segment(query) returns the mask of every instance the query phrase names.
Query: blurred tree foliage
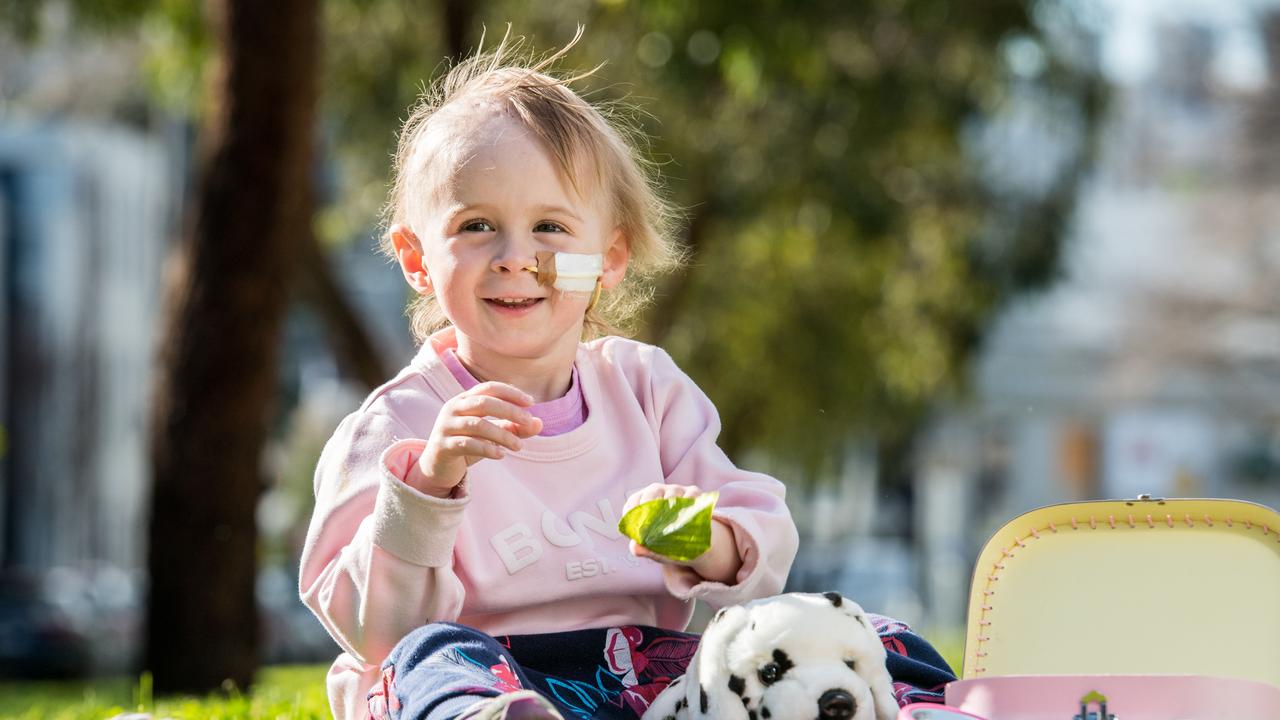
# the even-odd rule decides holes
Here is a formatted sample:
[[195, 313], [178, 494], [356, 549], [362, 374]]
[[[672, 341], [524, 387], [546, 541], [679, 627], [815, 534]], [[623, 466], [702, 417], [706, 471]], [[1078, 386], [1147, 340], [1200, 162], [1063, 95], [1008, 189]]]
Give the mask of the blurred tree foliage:
[[[726, 424], [722, 443], [730, 453], [757, 447], [819, 474], [851, 436], [902, 437], [937, 399], [962, 389], [965, 367], [994, 312], [1016, 293], [1045, 284], [1053, 275], [1079, 177], [1086, 167], [1103, 97], [1087, 31], [1089, 3], [1064, 0], [990, 0], [979, 8], [942, 0], [705, 2], [593, 0], [529, 3], [507, 0], [327, 0], [323, 5], [322, 135], [335, 171], [322, 191], [317, 230], [326, 243], [369, 242], [386, 189], [396, 130], [417, 94], [461, 52], [508, 27], [543, 52], [566, 42], [580, 22], [588, 29], [565, 70], [606, 66], [579, 86], [592, 100], [634, 104], [672, 197], [685, 211], [690, 264], [665, 285], [639, 327], [641, 337], [664, 345], [717, 403]], [[194, 103], [205, 42], [193, 4], [172, 0], [76, 1], [88, 18], [110, 22], [142, 12], [146, 39], [155, 48], [151, 79], [174, 102]], [[998, 128], [1031, 117], [1040, 133], [1004, 142]], [[1047, 162], [1051, 167], [1025, 182], [1018, 168]]]
[[[877, 0], [869, 2], [705, 2], [593, 0], [535, 3], [498, 0], [475, 4], [462, 47], [474, 47], [487, 26], [490, 46], [508, 24], [543, 52], [567, 41], [580, 21], [588, 31], [571, 56], [569, 71], [608, 64], [580, 87], [594, 101], [624, 100], [644, 111], [637, 117], [674, 198], [687, 212], [688, 269], [670, 280], [641, 324], [641, 336], [665, 346], [716, 402], [726, 423], [722, 443], [730, 453], [757, 447], [820, 474], [855, 433], [883, 439], [907, 435], [931, 402], [962, 387], [963, 371], [994, 311], [1014, 294], [1050, 280], [1103, 100], [1078, 2], [991, 0], [979, 8], [942, 0]], [[440, 74], [449, 43], [437, 3], [382, 0], [330, 0], [327, 6], [326, 124], [341, 166], [342, 186], [323, 226], [335, 236], [364, 238], [382, 202], [395, 129], [424, 80]], [[1041, 130], [1030, 140], [1002, 147], [999, 127], [1030, 118]], [[1038, 154], [1053, 160], [1033, 181], [1022, 182], [1016, 168]]]

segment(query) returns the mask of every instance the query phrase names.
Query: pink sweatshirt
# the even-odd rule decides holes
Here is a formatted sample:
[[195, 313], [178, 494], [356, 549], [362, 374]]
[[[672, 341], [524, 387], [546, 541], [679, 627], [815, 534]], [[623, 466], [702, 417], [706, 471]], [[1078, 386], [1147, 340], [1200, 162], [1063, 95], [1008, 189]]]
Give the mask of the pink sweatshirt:
[[[322, 453], [315, 476], [316, 504], [301, 558], [300, 594], [344, 651], [329, 670], [328, 691], [336, 718], [366, 717], [365, 694], [379, 677], [379, 663], [409, 631], [432, 621], [456, 621], [495, 635], [537, 633], [636, 624], [683, 630], [690, 618], [695, 597], [717, 607], [781, 592], [797, 548], [797, 532], [784, 501], [785, 487], [772, 477], [736, 468], [715, 443], [721, 425], [712, 403], [660, 348], [611, 336], [579, 346], [575, 365], [588, 412], [586, 422], [564, 434], [525, 439], [522, 451], [472, 465], [455, 498], [439, 499], [414, 491], [401, 480], [424, 446], [442, 404], [463, 389], [439, 356], [457, 343], [451, 328], [433, 335], [410, 364], [341, 423]], [[715, 515], [733, 526], [743, 565], [733, 585], [704, 581], [689, 569], [669, 583], [656, 562], [634, 558], [616, 526], [625, 499], [648, 484], [666, 482], [721, 492]]]

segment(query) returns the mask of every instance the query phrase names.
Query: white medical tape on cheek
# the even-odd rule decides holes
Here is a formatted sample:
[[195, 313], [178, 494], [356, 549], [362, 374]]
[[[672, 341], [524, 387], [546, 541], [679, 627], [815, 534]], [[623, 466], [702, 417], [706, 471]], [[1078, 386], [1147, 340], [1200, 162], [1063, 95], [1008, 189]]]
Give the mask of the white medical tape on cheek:
[[603, 254], [580, 254], [544, 251], [538, 251], [536, 255], [537, 266], [524, 268], [536, 272], [538, 285], [553, 287], [564, 292], [594, 293], [603, 272]]

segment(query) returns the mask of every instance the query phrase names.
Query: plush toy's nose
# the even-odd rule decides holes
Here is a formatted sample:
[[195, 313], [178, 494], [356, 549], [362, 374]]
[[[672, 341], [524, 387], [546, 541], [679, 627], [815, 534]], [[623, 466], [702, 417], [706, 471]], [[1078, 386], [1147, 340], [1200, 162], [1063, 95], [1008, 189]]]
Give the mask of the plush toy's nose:
[[818, 699], [819, 716], [824, 720], [844, 720], [853, 717], [856, 707], [856, 703], [850, 694], [843, 690], [828, 690]]

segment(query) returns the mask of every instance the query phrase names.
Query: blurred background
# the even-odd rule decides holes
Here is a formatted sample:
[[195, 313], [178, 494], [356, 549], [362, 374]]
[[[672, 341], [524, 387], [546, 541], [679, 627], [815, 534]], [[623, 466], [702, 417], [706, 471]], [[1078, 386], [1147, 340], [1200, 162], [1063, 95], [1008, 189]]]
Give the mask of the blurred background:
[[[154, 398], [183, 398], [200, 413], [232, 412], [259, 440], [250, 463], [236, 467], [213, 441], [198, 458], [214, 477], [239, 478], [250, 530], [200, 530], [225, 542], [248, 536], [252, 664], [329, 661], [338, 649], [296, 597], [297, 559], [312, 503], [311, 472], [322, 445], [341, 418], [412, 356], [401, 273], [373, 251], [397, 128], [425, 81], [506, 27], [548, 52], [587, 28], [563, 69], [601, 68], [577, 86], [590, 100], [627, 106], [684, 217], [690, 266], [666, 280], [631, 332], [668, 349], [717, 404], [726, 423], [721, 444], [740, 464], [782, 478], [803, 538], [789, 590], [838, 590], [937, 639], [963, 629], [971, 567], [988, 534], [1019, 513], [1047, 503], [1138, 495], [1235, 497], [1280, 507], [1280, 2], [1257, 0], [1103, 0], [794, 2], [317, 0], [304, 4], [318, 51], [282, 81], [315, 94], [287, 122], [306, 141], [305, 206], [284, 245], [276, 225], [235, 237], [241, 260], [283, 251], [277, 295], [261, 295], [282, 317], [262, 354], [239, 357], [273, 379], [257, 404], [243, 402], [236, 387], [184, 387], [163, 372], [189, 327], [236, 328], [213, 308], [172, 319], [179, 286], [235, 282], [239, 263], [183, 266], [173, 258], [203, 243], [231, 243], [211, 232], [203, 172], [229, 134], [209, 131], [236, 106], [221, 71], [240, 50], [294, 37], [260, 18], [252, 33], [214, 21], [239, 0], [0, 0], [0, 676], [59, 676], [129, 672], [158, 662], [146, 649], [148, 606], [203, 596], [234, 605], [235, 585], [200, 580], [201, 565], [218, 553], [163, 534], [151, 518], [185, 514], [152, 502], [169, 438]], [[191, 593], [153, 594], [158, 546], [189, 559]], [[216, 481], [179, 487], [194, 507], [224, 493]], [[271, 175], [239, 177], [241, 192], [266, 191]], [[214, 640], [179, 630], [179, 644], [200, 648]]]

